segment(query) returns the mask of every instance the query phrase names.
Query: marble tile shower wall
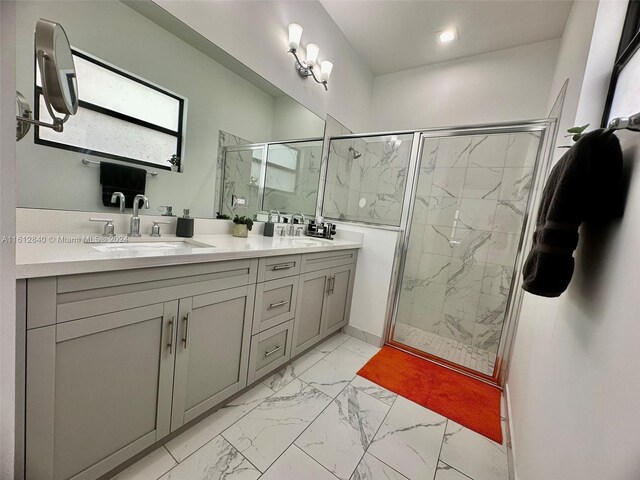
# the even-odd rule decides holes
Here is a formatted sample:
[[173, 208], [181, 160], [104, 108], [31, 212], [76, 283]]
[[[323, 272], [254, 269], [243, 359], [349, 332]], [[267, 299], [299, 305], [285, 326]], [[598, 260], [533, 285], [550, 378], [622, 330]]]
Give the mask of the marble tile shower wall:
[[[412, 139], [411, 135], [398, 136], [399, 143], [393, 143], [388, 136], [379, 137], [331, 140], [324, 197], [323, 215], [328, 218], [366, 222], [375, 224], [396, 226], [400, 225], [400, 220]], [[361, 155], [355, 159], [350, 147]]]
[[539, 141], [538, 133], [519, 133], [427, 139], [424, 145], [401, 294], [397, 321], [494, 353], [497, 351], [532, 179]]
[[221, 130], [219, 130], [218, 148], [218, 152], [216, 160], [216, 168], [214, 192], [214, 212], [223, 211], [222, 206], [220, 203], [221, 195], [219, 193], [223, 191], [224, 169], [224, 156], [225, 154], [224, 147], [229, 146], [236, 146], [250, 144], [250, 141], [243, 138]]
[[[260, 167], [262, 155], [262, 150], [246, 149], [248, 150], [227, 151], [223, 168], [223, 180], [222, 213], [232, 216], [237, 215], [253, 216], [253, 212], [259, 210], [259, 193]], [[241, 206], [233, 206], [232, 198], [235, 195], [245, 197], [246, 201], [245, 205]]]

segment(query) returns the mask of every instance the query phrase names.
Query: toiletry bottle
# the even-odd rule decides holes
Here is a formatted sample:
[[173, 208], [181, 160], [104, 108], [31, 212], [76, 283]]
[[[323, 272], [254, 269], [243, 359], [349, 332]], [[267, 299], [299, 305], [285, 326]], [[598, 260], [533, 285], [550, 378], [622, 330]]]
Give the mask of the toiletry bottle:
[[193, 237], [194, 231], [194, 219], [189, 216], [189, 209], [183, 209], [183, 217], [180, 217], [177, 219], [176, 236], [180, 237], [184, 237], [188, 238]]
[[273, 237], [274, 235], [274, 222], [273, 224], [271, 213], [270, 215], [269, 213], [267, 222], [265, 222], [263, 232], [263, 236], [268, 237]]

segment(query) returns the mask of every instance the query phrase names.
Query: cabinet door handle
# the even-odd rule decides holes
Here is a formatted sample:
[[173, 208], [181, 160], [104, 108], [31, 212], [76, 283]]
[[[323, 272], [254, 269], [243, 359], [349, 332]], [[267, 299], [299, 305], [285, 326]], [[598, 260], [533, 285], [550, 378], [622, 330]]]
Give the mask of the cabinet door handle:
[[276, 271], [280, 270], [284, 270], [292, 268], [295, 266], [295, 263], [285, 263], [287, 264], [282, 264], [274, 265], [272, 268], [272, 270]]
[[328, 295], [332, 295], [334, 292], [335, 280], [335, 276], [333, 276], [329, 278], [329, 280]]
[[282, 301], [274, 303], [269, 305], [269, 309], [276, 308], [281, 306], [286, 305], [290, 302], [286, 300], [284, 301]]
[[176, 317], [174, 316], [169, 320], [168, 324], [170, 328], [169, 339], [169, 344], [168, 342], [167, 346], [169, 349], [169, 354], [172, 355], [173, 353], [173, 344], [174, 328]]
[[326, 281], [326, 294], [327, 296], [331, 294], [331, 283], [332, 277], [328, 277]]
[[282, 346], [278, 346], [272, 350], [268, 352], [265, 351], [265, 355], [264, 353], [265, 358], [275, 353], [285, 347], [283, 346], [285, 345], [280, 345]]
[[184, 335], [182, 339], [182, 341], [184, 345], [184, 349], [188, 348], [189, 329], [190, 313], [192, 312], [188, 312], [184, 318]]

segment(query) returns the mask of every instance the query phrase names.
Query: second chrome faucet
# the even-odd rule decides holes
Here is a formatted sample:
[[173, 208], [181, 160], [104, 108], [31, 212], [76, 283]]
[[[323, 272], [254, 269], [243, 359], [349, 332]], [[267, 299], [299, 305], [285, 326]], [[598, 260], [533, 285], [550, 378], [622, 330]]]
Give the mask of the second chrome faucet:
[[141, 201], [143, 208], [149, 209], [150, 207], [149, 202], [146, 196], [139, 194], [134, 198], [133, 205], [133, 214], [130, 220], [130, 230], [128, 235], [131, 237], [140, 237], [140, 219], [138, 214], [140, 206]]

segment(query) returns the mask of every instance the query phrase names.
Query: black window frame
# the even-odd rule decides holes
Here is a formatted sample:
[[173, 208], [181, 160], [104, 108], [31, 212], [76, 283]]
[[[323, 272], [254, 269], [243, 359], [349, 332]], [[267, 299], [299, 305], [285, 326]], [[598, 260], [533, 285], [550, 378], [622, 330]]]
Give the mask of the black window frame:
[[[134, 81], [174, 99], [179, 101], [178, 130], [174, 131], [119, 112], [79, 99], [79, 107], [166, 134], [177, 138], [175, 154], [179, 159], [177, 172], [181, 172], [184, 125], [184, 116], [185, 98], [181, 97], [108, 64], [101, 61], [76, 49], [72, 48], [72, 54], [130, 80]], [[34, 143], [36, 144], [89, 155], [93, 155], [134, 164], [152, 167], [169, 171], [173, 170], [170, 165], [164, 165], [109, 153], [65, 144], [40, 138], [39, 133], [39, 126], [34, 127]], [[36, 68], [34, 68], [34, 119], [40, 119], [40, 98], [43, 94], [42, 87], [38, 86], [35, 77], [37, 75]]]
[[[629, 2], [614, 65], [612, 72], [601, 124], [602, 128], [606, 128], [608, 124], [611, 108], [615, 94], [618, 79], [623, 69], [634, 56], [640, 48], [640, 0], [629, 0]], [[636, 112], [628, 112], [631, 114]]]

